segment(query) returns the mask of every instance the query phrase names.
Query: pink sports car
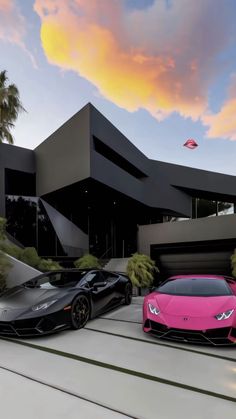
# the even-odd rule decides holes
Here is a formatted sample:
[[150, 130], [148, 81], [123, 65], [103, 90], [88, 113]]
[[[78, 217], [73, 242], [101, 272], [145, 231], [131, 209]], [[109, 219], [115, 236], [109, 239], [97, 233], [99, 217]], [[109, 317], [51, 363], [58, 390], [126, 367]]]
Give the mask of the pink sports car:
[[222, 345], [229, 344], [236, 344], [236, 282], [233, 278], [215, 275], [184, 275], [170, 277], [151, 293], [144, 298], [143, 309], [143, 330], [159, 337], [177, 341], [204, 344]]

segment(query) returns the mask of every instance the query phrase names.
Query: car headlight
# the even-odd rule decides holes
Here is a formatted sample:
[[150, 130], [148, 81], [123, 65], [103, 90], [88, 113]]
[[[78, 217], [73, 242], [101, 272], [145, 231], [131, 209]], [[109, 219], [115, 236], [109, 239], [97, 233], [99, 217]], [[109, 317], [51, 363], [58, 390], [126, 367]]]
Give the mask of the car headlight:
[[225, 312], [217, 314], [215, 317], [217, 320], [225, 320], [227, 319], [233, 314], [234, 310], [235, 309], [230, 309], [232, 310], [229, 310]]
[[160, 311], [158, 308], [149, 303], [148, 304], [149, 310], [152, 314], [159, 315]]
[[50, 301], [36, 305], [32, 307], [33, 312], [34, 311], [37, 311], [46, 309], [56, 302], [58, 300], [54, 300]]

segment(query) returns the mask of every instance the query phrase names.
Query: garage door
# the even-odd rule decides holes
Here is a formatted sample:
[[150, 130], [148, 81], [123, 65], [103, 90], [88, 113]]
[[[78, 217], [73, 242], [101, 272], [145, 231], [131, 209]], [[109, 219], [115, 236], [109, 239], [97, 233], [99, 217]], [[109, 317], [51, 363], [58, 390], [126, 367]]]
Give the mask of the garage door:
[[231, 275], [230, 257], [233, 252], [235, 245], [231, 243], [199, 243], [185, 244], [181, 243], [167, 246], [157, 245], [151, 245], [151, 257], [155, 260], [157, 265], [159, 268], [162, 275], [166, 276], [182, 274], [218, 274]]

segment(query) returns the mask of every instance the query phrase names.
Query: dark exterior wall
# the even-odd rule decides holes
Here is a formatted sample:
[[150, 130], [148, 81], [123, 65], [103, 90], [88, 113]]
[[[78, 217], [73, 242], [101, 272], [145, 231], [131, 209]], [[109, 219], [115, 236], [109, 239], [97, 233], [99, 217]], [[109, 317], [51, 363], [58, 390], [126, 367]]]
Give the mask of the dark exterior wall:
[[90, 173], [90, 155], [89, 132], [89, 105], [88, 105], [75, 115], [48, 138], [35, 149], [37, 173], [36, 176], [36, 185], [37, 195], [41, 196], [89, 177]]
[[30, 150], [19, 147], [6, 144], [0, 144], [0, 216], [5, 216], [5, 169], [11, 169], [29, 173], [35, 173], [35, 160], [34, 151]]
[[[113, 188], [151, 207], [164, 209], [173, 211], [187, 216], [191, 216], [191, 196], [171, 186], [164, 175], [160, 171], [157, 175], [150, 160], [142, 153], [116, 128], [99, 112], [91, 105], [91, 176], [97, 180], [108, 185]], [[110, 147], [144, 173], [148, 176], [141, 179], [136, 178], [120, 168], [110, 161], [99, 154], [94, 150], [93, 139], [93, 135]]]
[[168, 214], [168, 211], [172, 211], [177, 214], [189, 217], [191, 216], [192, 206], [192, 197], [186, 193], [182, 191], [177, 189], [169, 184], [163, 174], [157, 177], [152, 172], [150, 169], [150, 178], [146, 179], [145, 192], [145, 199], [149, 206], [156, 208], [160, 208], [164, 209]]
[[126, 137], [103, 116], [97, 109], [90, 105], [91, 117], [90, 121], [91, 125], [91, 139], [91, 177], [126, 195], [146, 204], [145, 193], [145, 180], [136, 178], [97, 152], [94, 148], [93, 137], [97, 138], [133, 165], [147, 176], [149, 176], [149, 165], [147, 157], [138, 150]]
[[231, 199], [233, 203], [236, 199], [236, 176], [233, 176], [209, 171], [192, 168], [153, 160], [149, 160], [152, 167], [152, 176], [165, 178], [166, 182], [171, 185], [176, 187], [189, 189], [189, 193], [191, 194], [191, 190], [195, 190], [201, 192], [211, 193], [220, 198], [220, 194], [225, 199]]
[[186, 221], [172, 222], [139, 226], [138, 241], [138, 249], [140, 253], [150, 254], [150, 246], [157, 244], [183, 243], [196, 242], [231, 239], [235, 239], [236, 225], [236, 215], [229, 215], [214, 217], [208, 217]]
[[[142, 153], [92, 105], [88, 104], [33, 151], [10, 146], [5, 144], [1, 145], [0, 162], [0, 212], [4, 214], [4, 168], [8, 167], [17, 170], [34, 171], [34, 152], [36, 161], [36, 191], [39, 197], [90, 177], [150, 207], [158, 208], [167, 213], [171, 211], [177, 215], [191, 216], [191, 205], [192, 195], [198, 195], [198, 192], [209, 194], [209, 199], [215, 199], [232, 202], [236, 202], [236, 177], [152, 160], [149, 159]], [[97, 152], [94, 147], [94, 136], [104, 144], [142, 172], [145, 176], [138, 178], [132, 175], [107, 158]]]
[[[90, 116], [91, 132], [91, 143], [93, 134], [94, 135], [103, 142], [122, 156], [131, 162], [135, 166], [143, 172], [148, 175], [149, 169], [149, 159], [128, 140], [114, 125], [97, 110], [94, 106], [90, 104], [90, 110], [91, 118]], [[96, 174], [95, 168], [92, 168]]]

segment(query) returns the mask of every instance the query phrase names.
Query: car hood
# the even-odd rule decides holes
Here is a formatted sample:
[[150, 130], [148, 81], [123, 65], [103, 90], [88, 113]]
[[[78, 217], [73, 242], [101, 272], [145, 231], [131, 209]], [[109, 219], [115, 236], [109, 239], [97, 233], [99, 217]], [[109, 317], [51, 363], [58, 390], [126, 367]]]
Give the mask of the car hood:
[[200, 297], [178, 296], [156, 293], [151, 293], [147, 301], [155, 305], [160, 309], [161, 313], [166, 314], [173, 316], [183, 316], [187, 315], [193, 317], [204, 317], [213, 316], [219, 313], [232, 309], [236, 307], [236, 297], [232, 295], [215, 297]]
[[[0, 298], [0, 309], [28, 309], [34, 305], [39, 304], [46, 301], [60, 298], [65, 294], [65, 290], [51, 289], [31, 288], [27, 288], [20, 286], [12, 289], [3, 294]], [[67, 290], [68, 293], [68, 287]]]

